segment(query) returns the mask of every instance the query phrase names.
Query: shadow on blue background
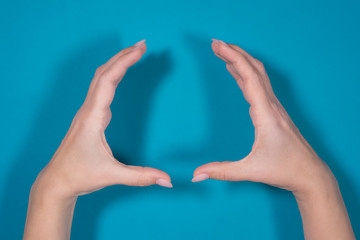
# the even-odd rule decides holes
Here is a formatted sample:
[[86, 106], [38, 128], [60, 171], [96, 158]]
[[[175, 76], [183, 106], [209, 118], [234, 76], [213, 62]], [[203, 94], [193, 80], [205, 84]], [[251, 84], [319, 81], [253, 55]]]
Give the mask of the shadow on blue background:
[[[102, 64], [118, 50], [122, 48], [117, 37], [111, 36], [97, 41], [88, 43], [63, 62], [55, 76], [54, 85], [39, 113], [36, 123], [29, 134], [25, 146], [14, 160], [5, 184], [0, 207], [2, 227], [2, 235], [20, 239], [22, 235], [26, 213], [29, 190], [38, 173], [47, 162], [62, 140], [52, 129], [57, 128], [65, 133], [71, 121], [68, 116], [74, 115], [84, 99], [89, 83], [96, 68]], [[197, 58], [203, 74], [203, 85], [206, 95], [206, 105], [210, 113], [209, 117], [211, 125], [208, 141], [199, 149], [186, 150], [178, 149], [172, 153], [177, 156], [188, 157], [192, 159], [199, 157], [199, 165], [207, 162], [223, 160], [236, 160], [250, 151], [253, 138], [253, 130], [248, 113], [248, 106], [236, 84], [230, 76], [224, 80], [225, 65], [212, 54], [207, 38], [189, 33], [185, 38]], [[143, 148], [142, 142], [152, 95], [156, 88], [165, 78], [172, 65], [170, 51], [147, 55], [142, 61], [131, 68], [122, 82], [112, 105], [113, 119], [106, 133], [115, 156], [122, 162], [135, 165], [146, 165], [141, 159]], [[253, 54], [264, 63], [278, 97], [305, 137], [322, 158], [328, 163], [343, 188], [343, 196], [347, 205], [355, 232], [359, 234], [356, 228], [360, 223], [360, 208], [355, 189], [351, 182], [332, 156], [331, 151], [323, 145], [320, 137], [300, 111], [297, 103], [292, 96], [293, 91], [287, 84], [287, 78], [260, 55]], [[98, 218], [105, 207], [112, 202], [134, 197], [139, 193], [139, 189], [122, 186], [114, 186], [80, 198], [76, 207], [72, 235], [76, 239], [96, 239], [97, 233]], [[270, 194], [279, 239], [294, 239], [294, 236], [301, 236], [301, 220], [294, 200], [290, 193], [265, 186], [260, 186]], [[186, 183], [178, 185], [176, 195], [186, 191], [201, 191], [201, 188], [189, 188]], [[260, 185], [251, 183], [229, 183], [229, 192], [245, 184]], [[165, 193], [163, 189], [155, 188], [147, 188], [140, 191]], [[129, 150], [131, 156], [123, 152], [120, 144]], [[225, 139], [238, 139], [238, 142], [230, 142]], [[38, 161], [35, 168], [32, 162], [35, 158]], [[44, 151], [43, 146], [52, 148]]]

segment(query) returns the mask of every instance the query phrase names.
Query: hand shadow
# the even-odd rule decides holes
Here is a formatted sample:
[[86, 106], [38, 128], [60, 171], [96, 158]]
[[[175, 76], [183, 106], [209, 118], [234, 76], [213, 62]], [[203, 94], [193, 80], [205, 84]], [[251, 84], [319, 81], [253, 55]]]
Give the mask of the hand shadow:
[[[72, 119], [84, 100], [91, 80], [96, 68], [104, 63], [121, 49], [118, 38], [114, 35], [104, 38], [100, 38], [81, 47], [75, 53], [64, 60], [54, 78], [54, 83], [51, 90], [46, 96], [35, 123], [17, 157], [10, 160], [13, 164], [6, 178], [3, 196], [0, 203], [0, 223], [2, 227], [2, 239], [22, 239], [30, 188], [40, 170], [48, 163], [67, 131]], [[113, 116], [113, 122], [122, 114], [121, 125], [114, 123], [110, 124], [109, 128], [111, 132], [109, 140], [110, 146], [114, 142], [122, 144], [130, 149], [126, 151], [126, 162], [134, 165], [140, 163], [138, 157], [141, 156], [143, 132], [153, 91], [171, 67], [168, 51], [161, 54], [145, 56], [138, 64], [131, 68], [119, 86], [120, 92], [123, 85], [127, 92], [117, 95], [112, 106]], [[97, 234], [97, 219], [103, 208], [110, 202], [120, 198], [131, 197], [140, 192], [134, 188], [129, 188], [118, 186], [106, 188], [98, 193], [95, 193], [79, 198], [74, 217], [72, 237], [80, 239], [95, 239]], [[119, 149], [115, 146], [114, 151], [115, 156], [119, 157], [118, 153]], [[146, 191], [162, 191], [157, 188], [151, 188]]]
[[[226, 71], [225, 64], [222, 65], [220, 59], [216, 58], [210, 46], [210, 41], [206, 38], [201, 37], [195, 34], [186, 34], [185, 39], [199, 63], [198, 66], [203, 76], [199, 80], [205, 95], [207, 118], [205, 124], [207, 130], [205, 140], [200, 148], [195, 145], [193, 149], [187, 148], [181, 148], [174, 150], [167, 154], [168, 158], [178, 159], [182, 161], [187, 160], [196, 166], [214, 161], [235, 160], [239, 160], [239, 156], [245, 156], [251, 148], [251, 143], [252, 139], [248, 137], [254, 135], [251, 129], [244, 127], [246, 125], [251, 126], [250, 117], [246, 118], [243, 113], [248, 111], [248, 105], [242, 96], [239, 88], [236, 83], [232, 78], [230, 74], [225, 75]], [[236, 139], [236, 141], [231, 140]]]
[[[210, 42], [207, 38], [194, 34], [187, 34], [186, 39], [198, 57], [200, 67], [203, 71], [204, 75], [204, 89], [206, 90], [210, 122], [208, 141], [204, 143], [204, 148], [195, 152], [204, 156], [199, 163], [199, 165], [213, 161], [237, 160], [245, 156], [250, 152], [254, 137], [254, 132], [250, 117], [243, 116], [248, 113], [248, 105], [243, 98], [235, 81], [230, 74], [224, 75], [226, 71], [225, 64], [221, 65], [218, 61], [222, 61], [215, 57], [210, 47]], [[343, 186], [342, 191], [345, 202], [349, 211], [353, 226], [359, 226], [360, 208], [358, 204], [359, 200], [354, 186], [337, 164], [331, 153], [323, 144], [320, 138], [302, 115], [301, 111], [294, 99], [288, 80], [281, 74], [267, 61], [264, 58], [253, 55], [263, 62], [269, 75], [275, 92], [289, 114], [297, 125], [304, 136], [318, 153], [329, 165], [333, 171], [339, 182], [340, 187]], [[265, 185], [257, 184], [257, 187], [261, 187], [269, 191], [276, 225], [276, 231], [279, 239], [303, 239], [302, 225], [300, 216], [296, 202], [291, 193], [286, 191]], [[232, 191], [239, 191], [239, 186], [254, 185], [254, 183], [238, 182], [239, 183], [230, 182], [229, 185]], [[184, 155], [193, 153], [185, 152]]]

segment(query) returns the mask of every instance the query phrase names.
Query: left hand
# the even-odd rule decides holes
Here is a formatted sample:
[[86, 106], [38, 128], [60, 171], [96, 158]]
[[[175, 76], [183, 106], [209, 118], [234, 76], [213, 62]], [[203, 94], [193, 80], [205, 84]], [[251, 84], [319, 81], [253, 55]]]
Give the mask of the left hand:
[[146, 186], [156, 184], [166, 187], [172, 187], [169, 175], [164, 172], [154, 168], [135, 166], [129, 166], [121, 163], [115, 159], [109, 146], [106, 140], [104, 132], [111, 119], [111, 114], [110, 105], [114, 97], [116, 88], [130, 66], [136, 63], [146, 51], [146, 46], [143, 40], [141, 42], [123, 50], [114, 56], [106, 63], [98, 68], [92, 81], [85, 101], [73, 120], [69, 130], [55, 154], [46, 167], [42, 170], [34, 184], [33, 189], [39, 188], [59, 198], [70, 198], [89, 193], [108, 186], [117, 184], [135, 186]]

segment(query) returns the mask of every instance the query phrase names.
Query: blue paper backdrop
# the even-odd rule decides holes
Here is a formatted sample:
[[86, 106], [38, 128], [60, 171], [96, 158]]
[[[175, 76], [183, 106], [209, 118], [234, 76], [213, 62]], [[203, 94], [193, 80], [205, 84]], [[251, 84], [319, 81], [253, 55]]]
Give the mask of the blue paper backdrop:
[[64, 136], [75, 113], [82, 103], [95, 69], [120, 50], [142, 39], [147, 39], [148, 51], [141, 61], [129, 70], [119, 87], [112, 107], [113, 118], [106, 132], [111, 147], [118, 158], [127, 163], [156, 167], [170, 173], [175, 188], [167, 189], [156, 186], [141, 188], [114, 186], [78, 199], [73, 225], [72, 239], [303, 239], [300, 216], [293, 196], [288, 192], [260, 184], [244, 182], [235, 183], [208, 181], [196, 184], [190, 182], [193, 170], [205, 162], [242, 159], [250, 150], [255, 135], [248, 113], [248, 106], [235, 82], [227, 71], [223, 62], [214, 56], [210, 47], [212, 37], [239, 45], [264, 62], [277, 95], [305, 137], [332, 169], [339, 182], [356, 234], [360, 238], [360, 137], [359, 63], [360, 49], [360, 2], [354, 0], [332, 1], [265, 1], [168, 1], [164, 0], [142, 1], [3, 1], [0, 10], [1, 127], [0, 160], [0, 239], [21, 239], [25, 220], [29, 190], [37, 174], [51, 158]]

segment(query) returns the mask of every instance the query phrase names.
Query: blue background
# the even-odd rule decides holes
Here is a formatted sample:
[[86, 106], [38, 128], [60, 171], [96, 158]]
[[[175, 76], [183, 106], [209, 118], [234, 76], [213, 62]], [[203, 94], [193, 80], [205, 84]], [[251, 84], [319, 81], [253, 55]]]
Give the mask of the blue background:
[[360, 103], [358, 90], [360, 86], [359, 58], [360, 54], [360, 2], [354, 0], [332, 1], [250, 1], [168, 1], [164, 0], [142, 1], [68, 1], [3, 1], [0, 10], [1, 127], [0, 152], [0, 239], [20, 239], [23, 233], [29, 190], [38, 173], [50, 159], [60, 143], [83, 100], [95, 69], [120, 50], [142, 39], [147, 39], [148, 51], [141, 61], [130, 69], [118, 88], [112, 107], [113, 118], [106, 132], [109, 143], [118, 159], [129, 164], [157, 167], [169, 173], [175, 186], [172, 190], [155, 186], [144, 188], [113, 186], [78, 199], [71, 236], [75, 239], [303, 239], [301, 221], [296, 203], [291, 193], [256, 183], [243, 182], [235, 183], [210, 181], [194, 184], [190, 182], [194, 169], [205, 162], [242, 159], [250, 150], [255, 136], [248, 112], [248, 106], [235, 82], [227, 71], [223, 62], [214, 56], [210, 47], [212, 37], [239, 45], [264, 62], [277, 95], [305, 137], [332, 169], [339, 182], [357, 237], [360, 238], [360, 126]]

